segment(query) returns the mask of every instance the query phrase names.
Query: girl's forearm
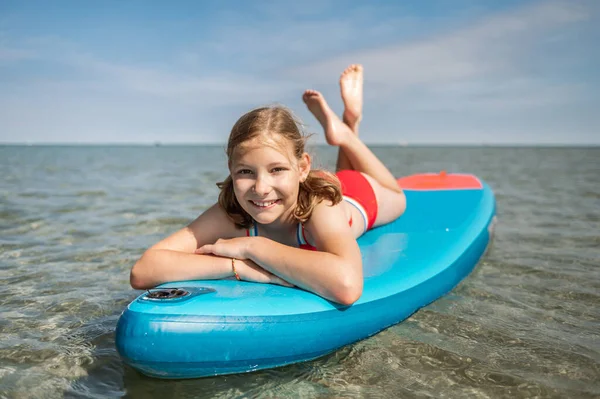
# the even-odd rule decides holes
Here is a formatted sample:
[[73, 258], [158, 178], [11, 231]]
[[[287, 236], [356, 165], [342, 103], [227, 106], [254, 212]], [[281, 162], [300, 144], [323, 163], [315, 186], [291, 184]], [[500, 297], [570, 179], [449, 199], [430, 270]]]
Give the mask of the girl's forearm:
[[136, 263], [131, 270], [130, 279], [131, 286], [135, 289], [146, 289], [154, 287], [165, 282], [198, 279], [218, 279], [233, 276], [230, 259], [209, 255], [200, 255], [162, 249], [149, 249], [144, 254]]
[[253, 237], [251, 242], [248, 246], [248, 258], [270, 272], [299, 287], [316, 293], [332, 301], [348, 305], [356, 301], [362, 292], [362, 264], [357, 265], [337, 255], [319, 251], [312, 251], [291, 247], [263, 237]]

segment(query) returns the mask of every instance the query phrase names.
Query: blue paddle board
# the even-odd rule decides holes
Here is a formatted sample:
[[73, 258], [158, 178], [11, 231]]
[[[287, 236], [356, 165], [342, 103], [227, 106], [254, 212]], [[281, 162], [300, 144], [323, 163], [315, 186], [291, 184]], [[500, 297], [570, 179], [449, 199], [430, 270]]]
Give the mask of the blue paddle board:
[[407, 210], [400, 218], [389, 224], [375, 228], [358, 239], [363, 259], [364, 289], [361, 298], [351, 306], [340, 306], [305, 290], [274, 285], [231, 280], [184, 281], [165, 284], [143, 293], [127, 306], [117, 323], [116, 336], [117, 350], [126, 364], [149, 376], [168, 379], [192, 378], [254, 371], [314, 359], [372, 335], [403, 320], [419, 309], [448, 292], [473, 270], [489, 243], [495, 215], [495, 198], [489, 186], [475, 176], [442, 173], [407, 176], [398, 180], [407, 197]]

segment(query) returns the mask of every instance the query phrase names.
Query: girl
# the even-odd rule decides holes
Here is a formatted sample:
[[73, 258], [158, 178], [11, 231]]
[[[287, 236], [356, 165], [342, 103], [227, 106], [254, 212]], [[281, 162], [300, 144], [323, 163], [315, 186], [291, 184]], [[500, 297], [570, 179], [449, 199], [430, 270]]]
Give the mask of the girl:
[[357, 136], [362, 113], [363, 71], [361, 65], [350, 65], [340, 77], [341, 94], [345, 107], [342, 122], [329, 107], [319, 92], [308, 89], [302, 97], [309, 109], [322, 125], [328, 144], [339, 147], [336, 176], [323, 171], [311, 170], [311, 158], [304, 150], [305, 139], [291, 113], [282, 107], [259, 108], [242, 116], [233, 127], [228, 141], [227, 152], [230, 175], [219, 186], [221, 190], [218, 202], [202, 214], [188, 226], [164, 239], [147, 250], [131, 269], [130, 283], [134, 289], [146, 289], [168, 281], [235, 277], [239, 280], [295, 286], [311, 291], [329, 300], [346, 305], [354, 303], [361, 296], [363, 283], [361, 255], [356, 240], [370, 228], [390, 222], [399, 217], [405, 210], [406, 200], [393, 175]]

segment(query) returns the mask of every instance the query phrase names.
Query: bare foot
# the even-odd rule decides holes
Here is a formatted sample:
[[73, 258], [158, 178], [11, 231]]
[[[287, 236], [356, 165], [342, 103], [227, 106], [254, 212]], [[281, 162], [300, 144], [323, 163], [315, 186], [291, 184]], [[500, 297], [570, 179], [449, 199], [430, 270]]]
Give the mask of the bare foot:
[[345, 141], [349, 134], [353, 134], [348, 126], [340, 120], [338, 116], [334, 113], [328, 105], [323, 96], [320, 92], [313, 90], [306, 90], [303, 95], [303, 100], [311, 112], [321, 124], [324, 130], [327, 143], [331, 145], [338, 146], [342, 145]]
[[363, 67], [359, 64], [352, 64], [343, 71], [340, 78], [341, 96], [345, 106], [343, 117], [344, 122], [348, 124], [351, 129], [355, 131], [355, 128], [362, 118], [363, 92]]

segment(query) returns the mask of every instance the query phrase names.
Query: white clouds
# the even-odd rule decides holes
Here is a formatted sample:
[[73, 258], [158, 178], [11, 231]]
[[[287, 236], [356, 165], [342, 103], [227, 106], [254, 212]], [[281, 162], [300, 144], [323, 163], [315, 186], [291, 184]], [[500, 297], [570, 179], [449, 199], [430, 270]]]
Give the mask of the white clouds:
[[558, 84], [550, 85], [546, 82], [538, 79], [528, 78], [514, 78], [503, 80], [480, 80], [474, 79], [464, 82], [449, 83], [430, 87], [427, 93], [411, 99], [411, 104], [407, 107], [412, 110], [427, 111], [436, 111], [443, 110], [460, 112], [465, 110], [483, 112], [490, 114], [506, 114], [515, 109], [522, 110], [539, 107], [557, 106], [578, 102], [585, 91], [582, 84]]
[[263, 101], [278, 95], [286, 88], [276, 82], [257, 79], [253, 76], [239, 73], [225, 73], [209, 75], [205, 75], [200, 72], [195, 75], [183, 72], [167, 71], [157, 67], [135, 66], [102, 61], [88, 56], [74, 56], [67, 60], [68, 63], [95, 75], [100, 79], [109, 82], [120, 90], [163, 98], [168, 100], [198, 105], [215, 106], [239, 103], [247, 103], [248, 96], [252, 95]]
[[558, 3], [542, 2], [533, 6], [501, 15], [490, 17], [465, 28], [405, 44], [349, 53], [293, 69], [287, 72], [290, 76], [300, 76], [318, 83], [326, 83], [349, 63], [361, 62], [368, 72], [366, 77], [369, 83], [380, 84], [388, 88], [386, 93], [378, 91], [373, 96], [390, 95], [406, 87], [415, 85], [428, 87], [476, 78], [487, 75], [502, 73], [516, 73], [519, 67], [520, 60], [541, 36], [564, 25], [584, 19], [586, 15], [580, 6], [574, 6], [570, 3]]

